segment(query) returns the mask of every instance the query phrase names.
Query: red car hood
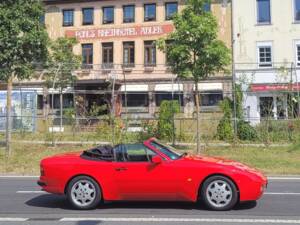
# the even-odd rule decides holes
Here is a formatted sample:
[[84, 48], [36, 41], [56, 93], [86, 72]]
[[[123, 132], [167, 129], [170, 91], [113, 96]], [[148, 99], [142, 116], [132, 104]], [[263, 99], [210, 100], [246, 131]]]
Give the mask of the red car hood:
[[217, 157], [198, 156], [187, 156], [186, 155], [185, 160], [189, 160], [198, 161], [205, 163], [210, 163], [217, 164], [221, 165], [234, 167], [237, 169], [253, 173], [262, 178], [265, 180], [266, 179], [264, 175], [261, 172], [254, 168], [252, 168], [242, 163], [231, 160], [226, 159]]

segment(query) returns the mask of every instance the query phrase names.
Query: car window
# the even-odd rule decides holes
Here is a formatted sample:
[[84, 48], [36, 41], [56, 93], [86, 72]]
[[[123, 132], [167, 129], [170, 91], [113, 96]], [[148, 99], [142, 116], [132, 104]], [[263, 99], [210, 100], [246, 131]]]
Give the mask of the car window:
[[170, 159], [175, 160], [180, 158], [180, 155], [173, 151], [172, 147], [171, 146], [167, 146], [157, 142], [153, 141], [149, 144], [154, 147], [160, 151], [164, 154], [168, 156]]
[[156, 153], [149, 149], [145, 146], [142, 144], [122, 144], [124, 145], [119, 145], [116, 149], [115, 147], [117, 161], [122, 162], [144, 162], [151, 161], [152, 157], [156, 155]]

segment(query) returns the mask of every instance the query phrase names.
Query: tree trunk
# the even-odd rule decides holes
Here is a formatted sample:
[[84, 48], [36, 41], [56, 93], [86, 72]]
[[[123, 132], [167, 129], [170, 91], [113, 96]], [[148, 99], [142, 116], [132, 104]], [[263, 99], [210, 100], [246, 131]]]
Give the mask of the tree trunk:
[[199, 104], [200, 102], [198, 86], [198, 82], [195, 82], [195, 89], [196, 91], [195, 96], [196, 106], [197, 122], [197, 154], [200, 154], [201, 150], [200, 139], [200, 104]]
[[6, 115], [6, 151], [8, 155], [11, 155], [11, 138], [12, 120], [11, 114], [12, 102], [12, 90], [13, 82], [13, 78], [12, 76], [8, 79], [7, 84], [7, 103], [6, 110], [7, 108]]
[[63, 99], [62, 88], [60, 91], [60, 132], [62, 132], [63, 126]]

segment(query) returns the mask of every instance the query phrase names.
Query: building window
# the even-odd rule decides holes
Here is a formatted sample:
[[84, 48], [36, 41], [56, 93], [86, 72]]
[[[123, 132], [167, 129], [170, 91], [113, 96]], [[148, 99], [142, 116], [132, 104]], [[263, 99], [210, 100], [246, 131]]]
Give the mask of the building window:
[[299, 66], [300, 66], [300, 43], [298, 44], [296, 44], [296, 65]]
[[258, 59], [259, 67], [272, 67], [272, 47], [267, 45], [265, 46], [258, 46]]
[[83, 68], [88, 69], [92, 68], [93, 64], [93, 44], [82, 44], [82, 60]]
[[67, 10], [63, 10], [63, 26], [73, 26], [74, 20], [74, 10], [72, 9], [65, 9]]
[[125, 108], [127, 102], [127, 107], [148, 107], [149, 103], [149, 96], [147, 92], [141, 92], [139, 93], [130, 93], [126, 94], [126, 104], [125, 101], [125, 94], [122, 95], [122, 104]]
[[201, 100], [200, 104], [202, 105], [200, 106], [218, 106], [221, 100], [222, 102], [223, 98], [223, 94], [222, 91], [209, 91], [201, 93], [200, 94]]
[[211, 10], [211, 4], [209, 3], [205, 3], [203, 7], [203, 10], [206, 12], [210, 12]]
[[172, 94], [172, 92], [158, 92], [156, 93], [155, 94], [156, 106], [158, 106], [159, 107], [163, 101], [169, 101], [173, 100], [178, 101], [178, 102], [180, 106], [184, 106], [183, 101], [183, 94], [182, 92], [178, 93], [178, 92]]
[[113, 43], [103, 43], [102, 46], [102, 58], [103, 68], [112, 68], [113, 66]]
[[123, 22], [126, 23], [131, 23], [135, 21], [135, 6], [133, 5], [125, 5], [127, 6], [123, 6]]
[[295, 20], [296, 22], [300, 22], [300, 0], [294, 0], [294, 4], [295, 14]]
[[166, 59], [166, 65], [170, 65], [171, 64], [170, 53], [169, 55], [170, 51], [170, 47], [173, 43], [173, 41], [171, 40], [166, 40], [166, 50], [165, 54], [166, 58], [165, 61]]
[[175, 13], [176, 14], [178, 11], [178, 6], [177, 2], [169, 2], [165, 4], [165, 13], [166, 17], [164, 18], [167, 20], [171, 20]]
[[83, 23], [81, 24], [86, 25], [93, 25], [94, 15], [94, 9], [92, 8], [84, 8], [83, 10], [82, 8]]
[[144, 60], [145, 66], [155, 66], [156, 64], [156, 46], [154, 41], [145, 41], [144, 44]]
[[145, 4], [144, 7], [144, 21], [155, 21], [156, 19], [156, 4], [154, 3], [152, 4]]
[[109, 24], [114, 23], [114, 7], [105, 7], [101, 8], [103, 9], [103, 24]]
[[123, 42], [123, 65], [126, 67], [132, 67], [134, 66], [135, 56], [135, 46], [134, 42]]
[[257, 22], [259, 23], [266, 24], [270, 24], [271, 22], [270, 4], [270, 0], [257, 0]]

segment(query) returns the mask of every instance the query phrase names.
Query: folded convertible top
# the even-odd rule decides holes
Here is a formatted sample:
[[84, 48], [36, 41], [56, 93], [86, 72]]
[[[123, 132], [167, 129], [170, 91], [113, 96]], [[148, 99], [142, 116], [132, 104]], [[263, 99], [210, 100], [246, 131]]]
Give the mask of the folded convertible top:
[[83, 151], [82, 155], [80, 156], [83, 158], [93, 160], [114, 161], [114, 151], [112, 146], [108, 145], [103, 145], [105, 146], [98, 146], [95, 148], [89, 150]]

